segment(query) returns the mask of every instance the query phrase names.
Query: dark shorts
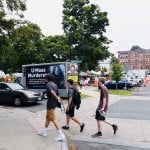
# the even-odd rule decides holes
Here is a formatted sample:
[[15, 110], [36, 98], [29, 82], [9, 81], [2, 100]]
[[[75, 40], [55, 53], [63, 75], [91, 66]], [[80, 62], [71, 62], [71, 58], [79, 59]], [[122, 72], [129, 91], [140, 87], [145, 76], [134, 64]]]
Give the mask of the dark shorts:
[[75, 107], [71, 107], [73, 108], [69, 108], [69, 111], [66, 111], [66, 115], [69, 115], [69, 117], [74, 117]]
[[96, 112], [95, 119], [99, 121], [101, 120], [102, 121], [106, 120], [105, 119], [105, 111], [104, 113], [100, 113], [97, 109]]

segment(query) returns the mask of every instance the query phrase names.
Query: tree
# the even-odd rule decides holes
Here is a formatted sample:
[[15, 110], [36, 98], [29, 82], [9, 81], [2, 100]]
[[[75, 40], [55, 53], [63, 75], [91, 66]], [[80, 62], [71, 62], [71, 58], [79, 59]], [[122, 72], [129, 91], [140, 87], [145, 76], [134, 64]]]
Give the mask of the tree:
[[55, 36], [50, 36], [46, 37], [43, 39], [44, 51], [44, 58], [45, 62], [51, 62], [66, 61], [69, 57], [69, 47], [68, 43], [67, 45], [68, 41], [67, 37], [59, 35]]
[[96, 72], [101, 71], [101, 67], [99, 65], [95, 67], [95, 70]]
[[142, 48], [140, 46], [136, 45], [137, 46], [132, 46], [131, 51], [135, 51], [142, 50]]
[[108, 45], [110, 42], [104, 34], [106, 31], [106, 26], [110, 25], [109, 24], [108, 22], [107, 13], [106, 12], [102, 12], [98, 6], [93, 4], [89, 4], [89, 0], [64, 0], [64, 3], [63, 8], [64, 6], [63, 15], [63, 23], [62, 21], [64, 31], [66, 36], [68, 37], [68, 44], [70, 47], [70, 59], [80, 59], [82, 60], [82, 64], [80, 66], [85, 69], [94, 69], [98, 65], [98, 61], [101, 60], [106, 59], [110, 54], [108, 51]]
[[24, 64], [37, 63], [44, 62], [43, 55], [43, 51], [42, 38], [43, 36], [40, 29], [37, 25], [31, 23], [27, 23], [29, 24], [20, 27], [16, 29], [11, 33], [8, 34], [8, 39], [9, 43], [8, 50], [9, 48], [8, 53], [7, 53], [2, 57], [4, 58], [1, 64], [0, 63], [0, 68], [3, 68], [4, 71], [10, 72], [17, 71], [21, 71], [22, 65]]
[[12, 19], [12, 15], [13, 17], [14, 18], [14, 16], [19, 16], [19, 18], [22, 18], [23, 17], [23, 13], [22, 12], [26, 10], [26, 7], [25, 0], [0, 0], [0, 36], [5, 35], [9, 32], [8, 31], [14, 28], [14, 26], [19, 25], [17, 24], [21, 21], [19, 19]]
[[9, 65], [5, 65], [7, 60], [5, 59], [12, 55], [11, 47], [12, 47], [11, 43], [11, 39], [9, 39], [9, 35], [8, 34], [12, 32], [15, 28], [20, 27], [18, 26], [24, 23], [24, 21], [20, 18], [23, 18], [23, 16], [22, 12], [26, 10], [26, 5], [24, 0], [0, 0], [0, 50], [1, 56], [0, 54], [0, 59], [1, 65], [0, 63], [0, 68], [6, 70], [8, 66]]
[[11, 46], [9, 37], [5, 36], [0, 36], [0, 70], [4, 70], [6, 73], [7, 68], [9, 68], [9, 66], [7, 62], [9, 59], [11, 55], [12, 57], [12, 51], [10, 49]]
[[111, 58], [111, 64], [118, 64], [118, 60], [112, 53]]
[[[116, 81], [117, 82], [119, 82], [121, 80], [122, 74], [122, 66], [121, 68], [120, 64], [113, 64], [112, 69], [112, 79]], [[117, 84], [116, 83], [116, 85], [117, 85]], [[116, 86], [116, 88], [117, 88], [117, 87]]]
[[107, 72], [108, 71], [106, 67], [104, 67], [103, 70], [105, 72]]

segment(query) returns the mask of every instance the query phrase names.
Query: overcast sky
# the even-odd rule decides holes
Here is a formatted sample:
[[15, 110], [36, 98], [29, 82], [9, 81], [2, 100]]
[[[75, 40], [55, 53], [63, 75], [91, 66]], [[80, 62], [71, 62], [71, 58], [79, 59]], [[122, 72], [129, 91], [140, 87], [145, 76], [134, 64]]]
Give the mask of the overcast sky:
[[[130, 48], [134, 45], [138, 45], [146, 49], [150, 49], [150, 0], [90, 0], [91, 4], [92, 3], [98, 4], [103, 11], [107, 11], [110, 24], [109, 28], [108, 26], [106, 35], [109, 39], [113, 41], [113, 42], [110, 46], [109, 50], [117, 55], [117, 51], [121, 51], [130, 50]], [[27, 7], [28, 9], [25, 14], [26, 19], [38, 24], [42, 30], [42, 32], [46, 35], [54, 35], [63, 34], [61, 22], [62, 22], [62, 8], [63, 0], [28, 0]]]

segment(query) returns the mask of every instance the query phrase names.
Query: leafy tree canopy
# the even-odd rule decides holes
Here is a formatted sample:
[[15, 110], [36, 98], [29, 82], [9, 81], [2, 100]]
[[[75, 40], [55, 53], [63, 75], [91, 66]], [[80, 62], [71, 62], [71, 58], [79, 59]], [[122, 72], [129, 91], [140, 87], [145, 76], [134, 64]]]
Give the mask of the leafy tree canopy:
[[147, 49], [144, 49], [137, 45], [133, 46], [132, 45], [131, 51], [143, 51]]
[[68, 59], [69, 55], [69, 47], [67, 43], [68, 43], [68, 38], [64, 37], [66, 36], [56, 35], [58, 36], [50, 36], [46, 37], [43, 39], [44, 49], [44, 58], [45, 62], [51, 62], [66, 61]]
[[63, 8], [64, 6], [63, 15], [63, 23], [62, 21], [64, 31], [66, 35], [68, 38], [68, 45], [70, 45], [70, 59], [81, 59], [83, 63], [81, 65], [82, 68], [90, 69], [94, 69], [97, 65], [99, 60], [102, 60], [108, 57], [109, 57], [110, 53], [108, 51], [108, 45], [110, 42], [104, 34], [106, 31], [106, 26], [110, 25], [109, 24], [108, 21], [107, 14], [106, 12], [102, 12], [98, 6], [93, 4], [90, 4], [89, 0], [64, 0], [64, 3]]
[[0, 36], [1, 36], [7, 33], [9, 29], [10, 30], [13, 29], [16, 24], [17, 26], [20, 21], [19, 19], [14, 19], [15, 17], [13, 16], [18, 16], [22, 18], [23, 17], [23, 13], [22, 12], [26, 10], [26, 7], [25, 0], [0, 0]]
[[112, 69], [112, 79], [116, 81], [117, 82], [121, 80], [122, 74], [122, 69], [121, 65], [117, 64], [113, 64]]
[[31, 23], [27, 23], [27, 25], [25, 25], [13, 30], [14, 31], [8, 34], [8, 38], [6, 42], [8, 42], [8, 44], [6, 48], [5, 49], [5, 53], [3, 53], [3, 57], [1, 57], [1, 61], [0, 68], [1, 68], [5, 71], [10, 72], [15, 71], [21, 71], [21, 68], [23, 64], [37, 63], [44, 62], [42, 48], [43, 48], [42, 41], [42, 34], [40, 28], [36, 25]]
[[118, 62], [118, 60], [112, 53], [111, 58], [111, 64], [117, 64]]
[[7, 63], [8, 59], [6, 58], [11, 58], [8, 56], [12, 56], [14, 54], [12, 50], [13, 45], [12, 45], [11, 41], [12, 42], [9, 36], [9, 34], [15, 30], [19, 25], [23, 24], [24, 21], [21, 19], [23, 16], [23, 11], [27, 10], [26, 9], [26, 7], [25, 0], [0, 0], [0, 54], [1, 52], [0, 59], [0, 63], [1, 61], [0, 67], [1, 67], [0, 69], [2, 69], [6, 71], [9, 67], [9, 63]]

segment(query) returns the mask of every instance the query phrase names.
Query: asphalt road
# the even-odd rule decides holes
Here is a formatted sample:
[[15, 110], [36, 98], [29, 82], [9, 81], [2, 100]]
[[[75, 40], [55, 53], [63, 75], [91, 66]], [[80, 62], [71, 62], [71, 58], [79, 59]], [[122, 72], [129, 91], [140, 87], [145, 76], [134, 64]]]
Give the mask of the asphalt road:
[[[36, 112], [41, 111], [46, 109], [47, 100], [44, 100], [36, 104], [28, 104], [24, 106], [20, 107], [23, 109], [25, 109], [31, 112]], [[67, 101], [65, 100], [63, 101], [64, 105]]]
[[[150, 103], [149, 99], [145, 99], [139, 100], [132, 99], [132, 95], [130, 98], [130, 100], [126, 99], [118, 101], [118, 102], [113, 104], [109, 109], [108, 113], [108, 117], [116, 118], [129, 119], [146, 120], [150, 120]], [[47, 100], [43, 100], [43, 101], [34, 105], [32, 105], [22, 106], [22, 108], [32, 112], [36, 112], [38, 111], [45, 110], [46, 108], [46, 104]], [[147, 96], [150, 97], [150, 85], [147, 87], [142, 89], [142, 90], [135, 92], [134, 96], [135, 95], [137, 95], [141, 97], [143, 96]]]
[[[109, 107], [108, 116], [109, 117], [115, 118], [130, 119], [148, 120], [150, 120], [150, 103], [149, 99], [136, 100], [134, 99], [132, 100], [131, 96], [129, 101], [128, 99], [125, 100], [121, 100], [116, 103], [115, 103]], [[20, 107], [19, 108], [25, 109], [31, 112], [35, 112], [43, 110], [47, 109], [46, 108], [46, 104], [47, 100], [44, 100], [38, 103], [33, 105], [33, 104], [28, 105]], [[150, 84], [149, 86], [145, 88], [144, 87], [142, 91], [137, 91], [134, 95], [142, 97], [143, 96], [145, 96], [150, 97]]]
[[[128, 146], [120, 145], [122, 144], [118, 145], [112, 144], [108, 143], [110, 144], [105, 144], [105, 141], [104, 143], [96, 142], [89, 142], [88, 140], [88, 142], [80, 141], [76, 140], [78, 141], [74, 141], [73, 140], [74, 144], [78, 145], [78, 148], [81, 150], [150, 150], [147, 148], [141, 148], [137, 146], [137, 147]], [[82, 143], [84, 142], [84, 144]]]
[[27, 105], [20, 107], [27, 110], [31, 112], [34, 112], [41, 111], [47, 108], [46, 107], [47, 100], [44, 100], [35, 104], [25, 104]]
[[143, 99], [139, 100], [132, 99], [132, 95], [130, 98], [130, 100], [126, 99], [125, 100], [121, 100], [114, 104], [110, 107], [108, 112], [108, 116], [114, 118], [130, 119], [145, 120], [150, 120], [150, 99], [149, 101], [150, 95], [150, 85], [148, 86], [147, 87], [142, 89], [142, 91], [139, 91], [134, 94], [135, 95], [140, 97], [145, 96], [147, 97], [147, 99]]
[[143, 120], [150, 120], [150, 101], [146, 100], [134, 100], [130, 99], [132, 100], [121, 100], [111, 106], [108, 112], [108, 116], [114, 118], [130, 119]]
[[[143, 90], [138, 91], [133, 94], [136, 96], [146, 96], [150, 97], [150, 83], [146, 88], [142, 88]], [[140, 89], [139, 87], [138, 89]]]
[[22, 106], [17, 107], [15, 106], [2, 104], [1, 106], [5, 107], [9, 108], [7, 107], [13, 108], [14, 107], [20, 109], [25, 109], [31, 112], [35, 112], [43, 110], [46, 108], [46, 100], [44, 100], [35, 104], [26, 104]]
[[[37, 103], [33, 104], [26, 104], [22, 106], [19, 106], [18, 109], [24, 109], [31, 112], [35, 112], [35, 113], [39, 111], [45, 110], [46, 109], [47, 101], [48, 100], [44, 100]], [[13, 107], [17, 108], [17, 107], [10, 105], [1, 105], [4, 107], [8, 107], [13, 108]], [[67, 101], [65, 100], [63, 100], [64, 105]]]

